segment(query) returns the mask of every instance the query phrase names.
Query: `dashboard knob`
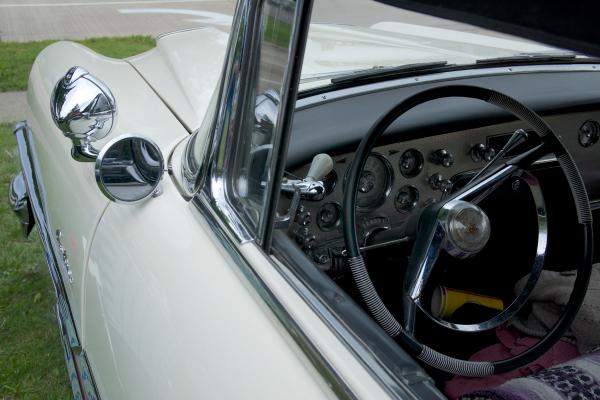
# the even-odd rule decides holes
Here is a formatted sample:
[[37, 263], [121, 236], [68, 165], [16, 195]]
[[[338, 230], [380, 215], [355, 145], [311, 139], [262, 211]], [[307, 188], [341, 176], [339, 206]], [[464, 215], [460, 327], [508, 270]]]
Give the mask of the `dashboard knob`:
[[317, 243], [315, 235], [310, 235], [310, 236], [305, 238], [304, 244], [303, 246], [303, 250], [307, 251], [312, 250], [316, 247]]
[[436, 173], [429, 177], [428, 181], [432, 189], [441, 191], [442, 193], [446, 193], [451, 191], [453, 185], [451, 180], [447, 179], [444, 179], [440, 173]]
[[306, 211], [308, 210], [300, 212], [297, 215], [297, 221], [300, 225], [305, 226], [309, 225], [311, 222], [311, 215], [310, 211]]
[[471, 158], [475, 162], [485, 161], [488, 162], [492, 160], [496, 154], [495, 149], [487, 146], [481, 143], [480, 143], [473, 146], [470, 151]]
[[319, 264], [325, 264], [329, 263], [330, 259], [329, 255], [325, 253], [318, 253], [320, 254], [315, 254], [313, 258], [315, 262], [316, 262]]
[[310, 167], [305, 179], [318, 181], [321, 180], [333, 170], [334, 164], [332, 158], [328, 154], [324, 153], [316, 154], [313, 159]]
[[431, 161], [438, 165], [441, 165], [446, 168], [452, 166], [454, 162], [454, 156], [448, 150], [444, 149], [439, 149], [435, 151], [434, 151], [431, 156]]
[[297, 230], [295, 236], [296, 242], [302, 246], [304, 250], [310, 250], [314, 248], [317, 244], [316, 237], [312, 231], [308, 227], [304, 227]]
[[600, 137], [600, 124], [596, 121], [592, 120], [588, 120], [582, 124], [582, 125], [579, 129], [579, 142], [582, 147], [589, 147], [597, 143]]

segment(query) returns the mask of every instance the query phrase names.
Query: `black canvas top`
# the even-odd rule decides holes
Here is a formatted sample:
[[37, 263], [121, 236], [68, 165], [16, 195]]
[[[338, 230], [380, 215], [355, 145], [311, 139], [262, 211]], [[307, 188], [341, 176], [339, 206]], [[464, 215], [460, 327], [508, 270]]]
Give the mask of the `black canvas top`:
[[462, 22], [488, 29], [525, 38], [557, 47], [576, 51], [587, 55], [600, 57], [600, 1], [580, 0], [561, 1], [543, 0], [375, 0], [389, 5], [438, 17]]

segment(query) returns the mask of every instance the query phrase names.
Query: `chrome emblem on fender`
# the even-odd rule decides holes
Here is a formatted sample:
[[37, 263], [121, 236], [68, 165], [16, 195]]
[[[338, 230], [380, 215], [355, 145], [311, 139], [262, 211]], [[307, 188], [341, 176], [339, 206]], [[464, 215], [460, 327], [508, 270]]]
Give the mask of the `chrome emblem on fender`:
[[69, 283], [72, 284], [73, 282], [73, 277], [68, 258], [66, 249], [65, 248], [61, 242], [62, 233], [60, 229], [56, 229], [56, 239], [59, 245], [59, 251], [62, 258], [63, 263], [66, 269], [66, 271]]

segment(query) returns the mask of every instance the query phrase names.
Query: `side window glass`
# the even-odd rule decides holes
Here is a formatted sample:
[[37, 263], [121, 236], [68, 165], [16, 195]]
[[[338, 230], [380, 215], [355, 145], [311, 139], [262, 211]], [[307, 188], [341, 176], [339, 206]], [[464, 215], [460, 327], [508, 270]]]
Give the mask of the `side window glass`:
[[267, 202], [266, 195], [272, 172], [270, 168], [272, 163], [273, 148], [277, 143], [277, 122], [281, 110], [280, 101], [285, 85], [286, 72], [290, 62], [289, 48], [292, 35], [293, 21], [296, 2], [279, 0], [275, 6], [272, 1], [264, 1], [262, 19], [256, 29], [260, 29], [260, 40], [258, 46], [253, 49], [258, 60], [251, 80], [252, 90], [247, 91], [242, 121], [242, 133], [235, 154], [240, 156], [233, 160], [233, 168], [230, 185], [230, 200], [243, 215], [249, 228], [255, 232], [265, 211]]

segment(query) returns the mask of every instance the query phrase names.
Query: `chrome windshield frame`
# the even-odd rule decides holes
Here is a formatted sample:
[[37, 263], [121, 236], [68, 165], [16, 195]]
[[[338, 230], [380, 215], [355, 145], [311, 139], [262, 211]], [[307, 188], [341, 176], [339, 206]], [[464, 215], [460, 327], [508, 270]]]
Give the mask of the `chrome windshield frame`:
[[[196, 140], [202, 129], [192, 135], [186, 146], [181, 173], [185, 190], [196, 198], [195, 203], [208, 208], [218, 216], [222, 226], [240, 243], [255, 240], [264, 247], [270, 242], [270, 233], [275, 211], [275, 204], [283, 171], [281, 163], [287, 149], [287, 138], [296, 98], [312, 0], [240, 0], [236, 7], [223, 70], [214, 110], [209, 110], [206, 115], [213, 120], [204, 122], [208, 135], [205, 140]], [[260, 68], [262, 31], [266, 28], [260, 23], [274, 13], [278, 17], [288, 18], [292, 28], [289, 40], [279, 44], [281, 53], [287, 53], [281, 80], [280, 102], [278, 106], [276, 121], [271, 128], [272, 147], [267, 166], [269, 178], [265, 190], [264, 202], [258, 223], [254, 225], [235, 202], [239, 200], [233, 194], [233, 170], [235, 164], [237, 144], [247, 136], [253, 134], [244, 122], [248, 120], [247, 100], [257, 92], [256, 72]], [[267, 16], [266, 7], [270, 12]]]

